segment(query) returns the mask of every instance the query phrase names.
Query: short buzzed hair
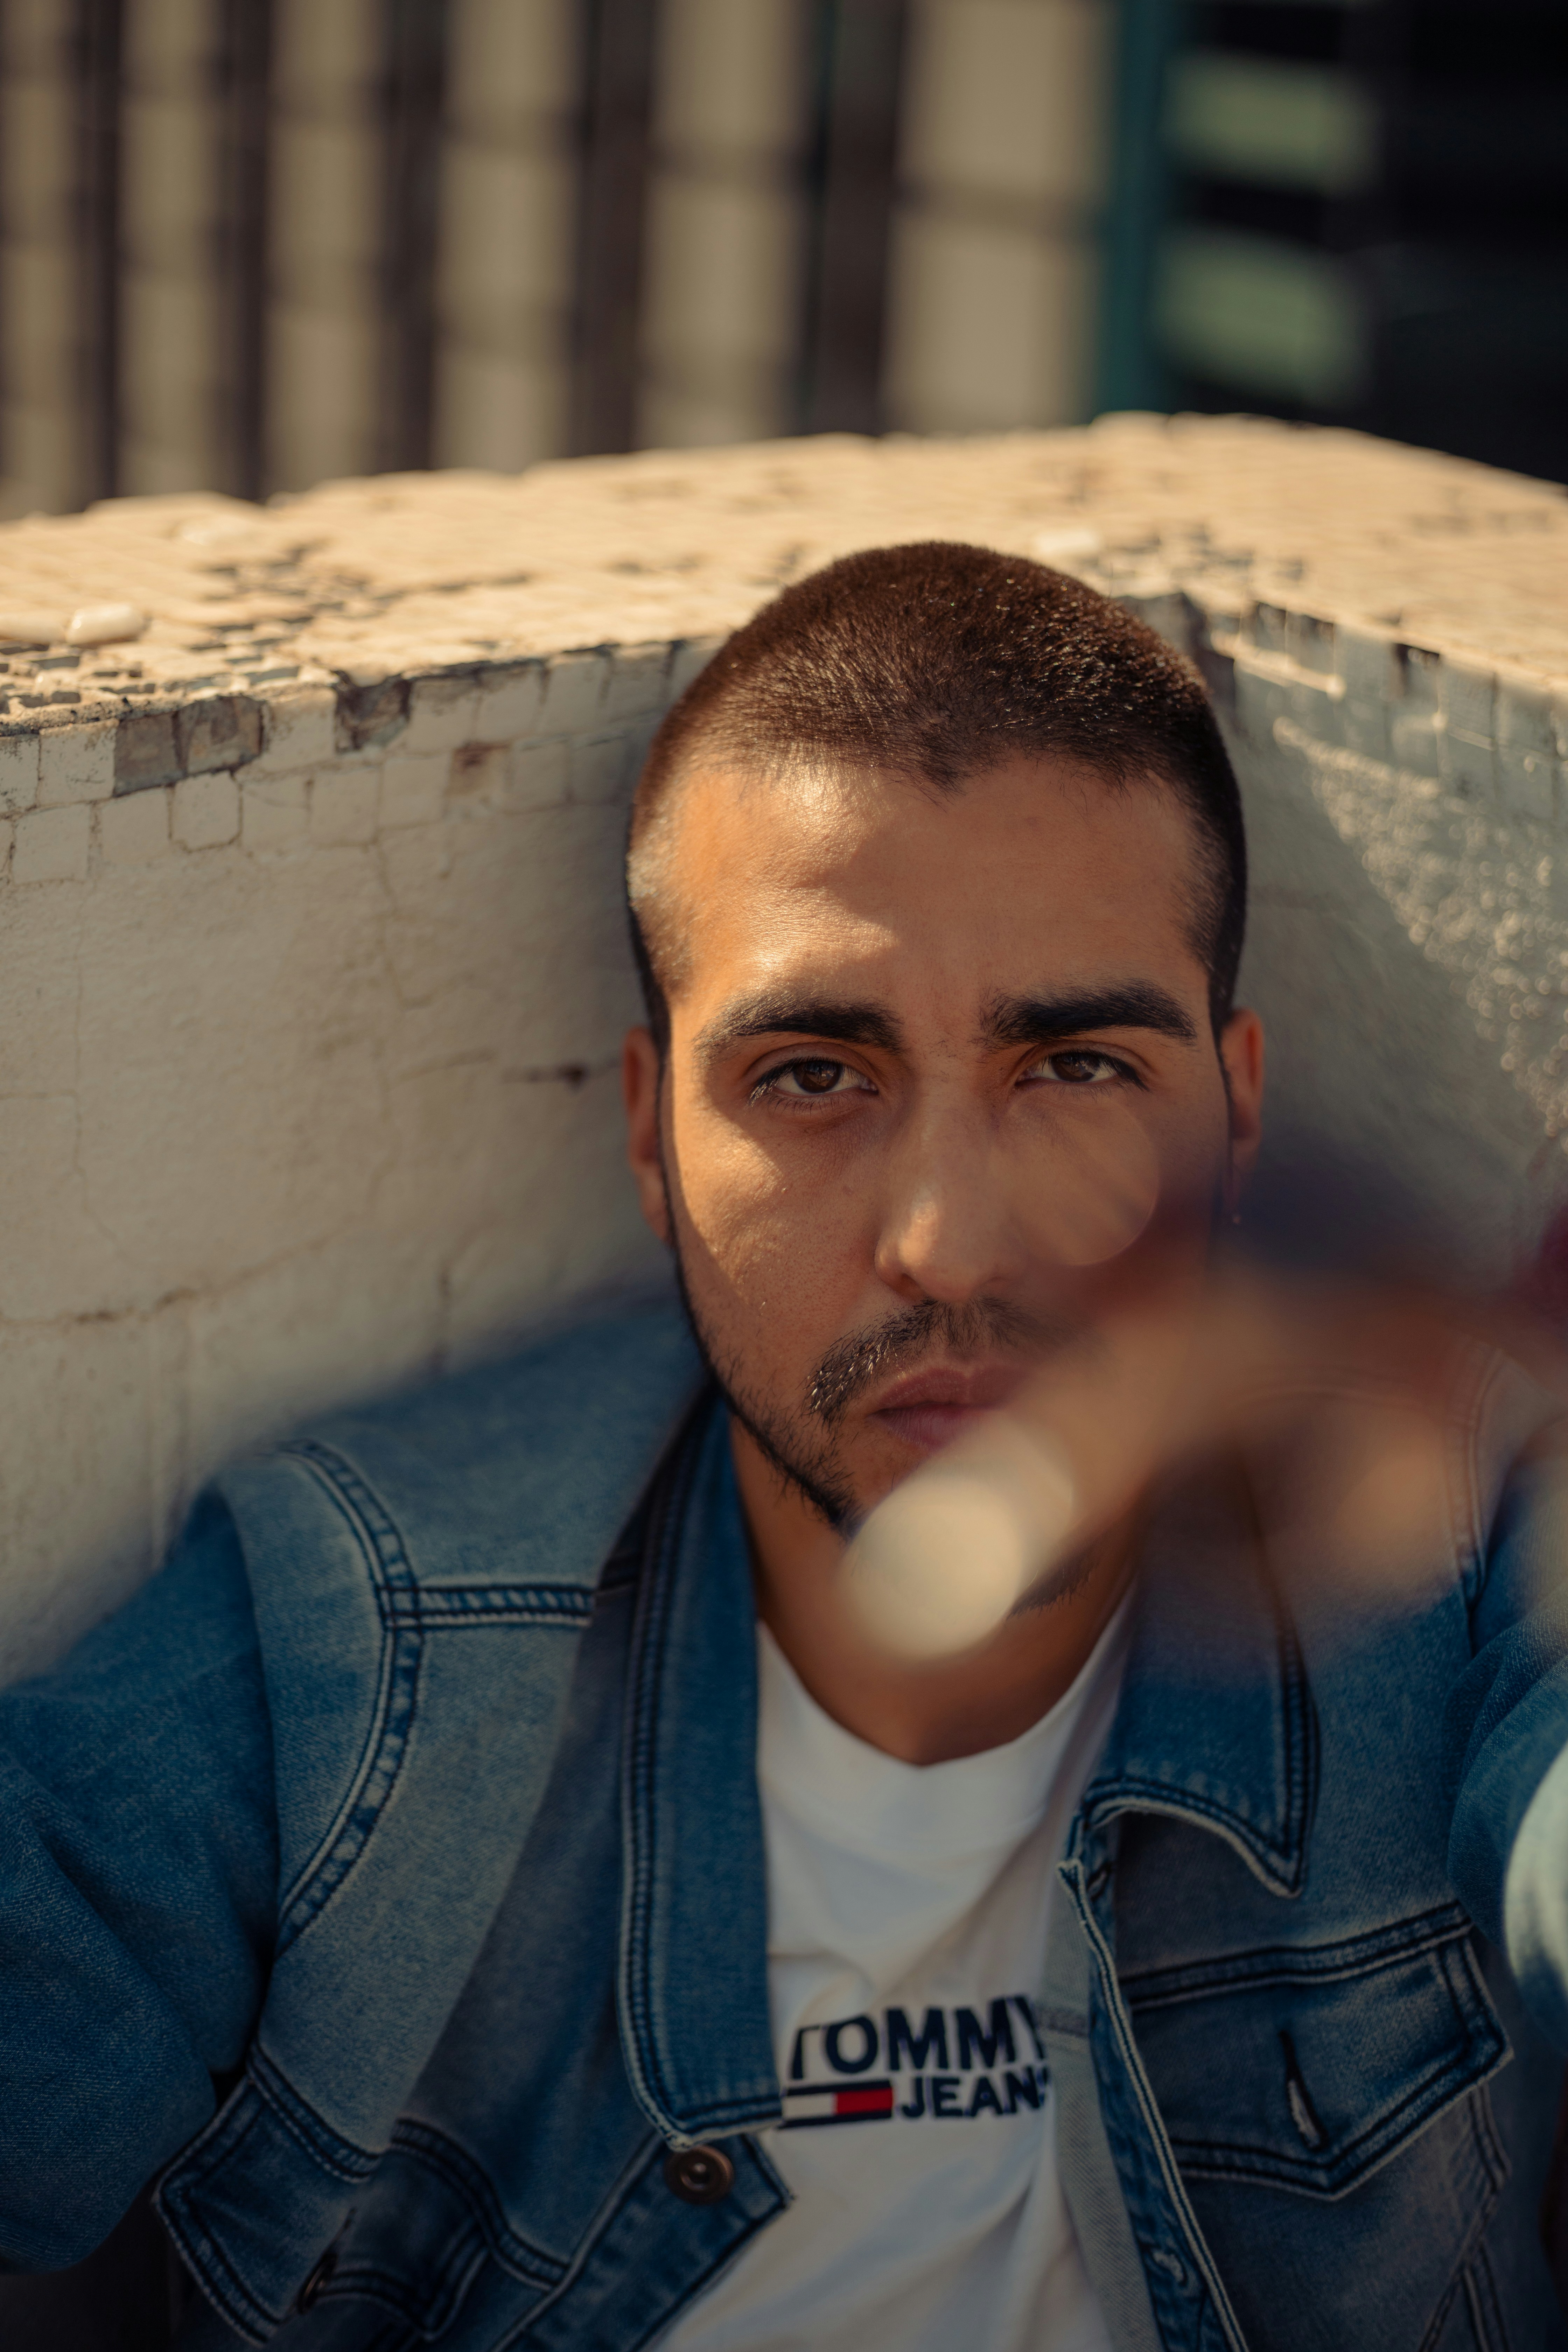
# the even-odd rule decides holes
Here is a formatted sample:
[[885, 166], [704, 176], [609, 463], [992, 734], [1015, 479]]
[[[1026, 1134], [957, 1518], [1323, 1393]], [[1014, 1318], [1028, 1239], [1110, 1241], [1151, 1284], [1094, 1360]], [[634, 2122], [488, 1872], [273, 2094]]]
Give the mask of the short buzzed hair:
[[669, 709], [655, 737], [634, 797], [626, 871], [632, 940], [650, 1024], [662, 1055], [668, 1044], [668, 993], [679, 958], [668, 933], [663, 857], [680, 784], [698, 766], [727, 765], [750, 777], [783, 777], [808, 761], [888, 772], [945, 795], [1016, 754], [1070, 754], [1119, 789], [1152, 779], [1175, 792], [1194, 820], [1198, 853], [1191, 938], [1209, 976], [1210, 1012], [1216, 1035], [1231, 1010], [1245, 928], [1247, 875], [1244, 826], [1235, 775], [1197, 671], [1142, 622], [1079, 581], [1026, 559], [959, 543], [924, 542], [854, 553], [789, 586], [733, 635]]

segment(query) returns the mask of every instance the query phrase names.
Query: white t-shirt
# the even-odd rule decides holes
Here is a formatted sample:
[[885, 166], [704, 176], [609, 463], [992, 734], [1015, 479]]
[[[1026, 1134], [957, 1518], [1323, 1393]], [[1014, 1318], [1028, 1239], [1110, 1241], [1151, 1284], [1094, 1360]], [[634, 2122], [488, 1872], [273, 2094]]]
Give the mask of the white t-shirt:
[[889, 1757], [843, 1730], [811, 1699], [768, 1633], [761, 1632], [759, 1761], [768, 1871], [770, 1994], [784, 2119], [765, 2142], [795, 2200], [673, 2327], [665, 2352], [1110, 2352], [1108, 2335], [1080, 2259], [1057, 2170], [1055, 2104], [1035, 2016], [1058, 1859], [1115, 1708], [1125, 1650], [1123, 1609], [1064, 1698], [1017, 1740], [971, 1757], [919, 1769]]

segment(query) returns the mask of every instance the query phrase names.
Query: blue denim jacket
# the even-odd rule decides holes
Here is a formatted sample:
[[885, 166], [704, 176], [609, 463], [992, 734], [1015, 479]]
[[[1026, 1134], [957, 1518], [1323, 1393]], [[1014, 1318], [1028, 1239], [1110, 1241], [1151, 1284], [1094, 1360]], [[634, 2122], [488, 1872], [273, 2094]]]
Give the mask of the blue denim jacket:
[[[15, 2269], [77, 2260], [155, 2172], [163, 2218], [208, 2303], [192, 2338], [336, 2352], [648, 2345], [788, 2201], [764, 2129], [780, 2113], [769, 2026], [751, 1589], [723, 1425], [672, 1317], [583, 1328], [516, 1360], [334, 1422], [231, 1470], [203, 1500], [169, 1566], [55, 1674], [0, 1696], [0, 2255]], [[1447, 1556], [1420, 1609], [1357, 1623], [1269, 1582], [1225, 1498], [1191, 1498], [1165, 1525], [1143, 1578], [1121, 1708], [1074, 1829], [1041, 1999], [1069, 2204], [1119, 2352], [1532, 2349], [1564, 2341], [1536, 2231], [1568, 2028], [1568, 1623], [1534, 1573], [1566, 1556], [1568, 1517], [1553, 1486], [1503, 1478], [1534, 1407], [1479, 1359]], [[716, 2139], [735, 2163], [729, 2195], [693, 2205], [666, 2184], [668, 2151]]]

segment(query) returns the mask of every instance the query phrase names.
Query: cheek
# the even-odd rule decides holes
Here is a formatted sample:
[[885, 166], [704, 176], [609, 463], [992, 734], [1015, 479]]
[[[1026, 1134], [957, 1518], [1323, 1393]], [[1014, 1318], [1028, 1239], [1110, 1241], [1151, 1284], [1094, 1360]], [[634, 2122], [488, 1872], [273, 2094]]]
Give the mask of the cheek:
[[837, 1288], [836, 1269], [852, 1266], [865, 1220], [848, 1188], [802, 1183], [730, 1121], [696, 1106], [672, 1120], [671, 1139], [689, 1256], [697, 1252], [716, 1280], [746, 1305], [778, 1315], [818, 1315]]
[[1048, 1181], [1048, 1206], [1041, 1223], [1043, 1253], [1063, 1266], [1084, 1267], [1103, 1264], [1129, 1250], [1146, 1230], [1160, 1202], [1161, 1171], [1157, 1151], [1146, 1132], [1130, 1113], [1118, 1109], [1094, 1135], [1074, 1138], [1069, 1146], [1054, 1153]]
[[1177, 1148], [1178, 1139], [1163, 1139], [1164, 1150], [1124, 1098], [1103, 1102], [1066, 1105], [1058, 1116], [1045, 1115], [1036, 1139], [1017, 1213], [1029, 1255], [1037, 1264], [1079, 1270], [1105, 1265], [1132, 1249], [1162, 1213], [1169, 1211], [1193, 1189], [1192, 1154]]

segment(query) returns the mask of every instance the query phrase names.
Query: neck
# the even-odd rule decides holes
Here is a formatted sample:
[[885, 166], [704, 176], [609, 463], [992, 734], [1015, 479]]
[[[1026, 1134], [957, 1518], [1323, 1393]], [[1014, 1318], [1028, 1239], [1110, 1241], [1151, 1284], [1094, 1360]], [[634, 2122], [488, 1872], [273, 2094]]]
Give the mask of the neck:
[[890, 1657], [868, 1641], [845, 1597], [842, 1569], [846, 1545], [795, 1487], [786, 1485], [742, 1425], [731, 1419], [731, 1450], [751, 1542], [759, 1614], [813, 1698], [842, 1727], [871, 1746], [910, 1764], [928, 1765], [980, 1752], [1016, 1738], [1038, 1720], [1070, 1688], [1125, 1589], [1131, 1552], [1131, 1529], [1120, 1528], [1098, 1544], [1087, 1574], [1070, 1593], [1007, 1621], [987, 1643], [952, 1660], [912, 1665]]

